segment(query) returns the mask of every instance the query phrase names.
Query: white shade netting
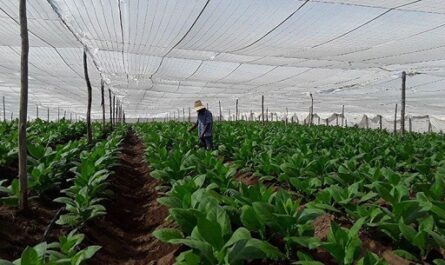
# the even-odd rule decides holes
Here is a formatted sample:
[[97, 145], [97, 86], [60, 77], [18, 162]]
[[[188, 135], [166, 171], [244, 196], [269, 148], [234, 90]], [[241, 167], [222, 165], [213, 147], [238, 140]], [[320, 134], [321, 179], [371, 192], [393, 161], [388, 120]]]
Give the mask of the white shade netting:
[[[261, 95], [265, 96], [265, 105], [270, 118], [304, 121], [308, 116], [311, 100], [309, 94], [314, 98], [314, 123], [336, 125], [338, 117], [351, 126], [374, 128], [393, 128], [395, 103], [400, 105], [401, 71], [407, 71], [406, 107], [407, 121], [413, 131], [445, 130], [445, 2], [441, 0], [274, 0], [62, 0], [28, 0], [28, 22], [30, 42], [30, 58], [29, 117], [35, 117], [38, 105], [43, 117], [49, 108], [51, 120], [57, 118], [57, 110], [81, 117], [85, 115], [87, 92], [83, 70], [82, 54], [85, 46], [89, 57], [89, 73], [93, 88], [93, 118], [101, 118], [100, 93], [101, 79], [105, 81], [106, 93], [109, 89], [122, 101], [128, 119], [161, 118], [188, 115], [188, 108], [199, 98], [218, 116], [220, 102], [224, 120], [235, 114], [235, 100], [239, 99], [239, 117], [252, 118], [261, 114]], [[6, 117], [18, 113], [20, 58], [20, 41], [17, 0], [0, 0], [0, 95], [5, 97]]]

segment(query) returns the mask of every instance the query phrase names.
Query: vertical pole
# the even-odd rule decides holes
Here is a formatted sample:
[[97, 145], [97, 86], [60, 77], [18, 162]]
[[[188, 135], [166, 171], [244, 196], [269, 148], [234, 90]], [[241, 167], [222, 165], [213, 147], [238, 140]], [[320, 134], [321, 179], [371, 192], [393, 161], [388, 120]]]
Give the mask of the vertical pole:
[[27, 21], [26, 0], [20, 0], [19, 7], [20, 26], [21, 44], [21, 80], [19, 124], [18, 133], [19, 134], [18, 141], [18, 146], [19, 150], [18, 154], [19, 164], [19, 170], [20, 194], [19, 207], [21, 211], [27, 210], [28, 206], [27, 163], [26, 129], [27, 121], [28, 91], [28, 67], [29, 45]]
[[320, 116], [318, 116], [318, 125], [320, 125]]
[[285, 122], [287, 125], [288, 121], [288, 109], [286, 106], [286, 115]]
[[394, 133], [398, 132], [397, 131], [397, 114], [398, 104], [396, 104], [395, 107], [394, 122]]
[[326, 126], [329, 126], [329, 120], [330, 119], [326, 118]]
[[266, 122], [270, 121], [269, 120], [269, 115], [268, 106], [266, 109]]
[[264, 95], [262, 95], [262, 121], [264, 124]]
[[87, 121], [87, 139], [89, 144], [93, 143], [92, 142], [92, 133], [91, 118], [91, 114], [92, 94], [92, 89], [91, 84], [89, 78], [88, 71], [87, 56], [86, 51], [84, 48], [83, 58], [84, 68], [84, 72], [87, 88], [88, 95], [87, 104], [87, 111], [86, 115]]
[[60, 109], [58, 105], [57, 112], [57, 121], [60, 121]]
[[228, 120], [231, 121], [231, 110], [229, 109], [228, 111], [229, 115]]
[[312, 93], [310, 93], [311, 101], [310, 116], [310, 125], [313, 125], [313, 118], [314, 104], [313, 97]]
[[238, 121], [238, 117], [239, 113], [238, 108], [238, 99], [236, 99], [236, 107], [235, 112], [236, 110], [235, 115], [235, 121]]
[[379, 115], [379, 129], [382, 130], [383, 129], [382, 120], [382, 115]]
[[342, 114], [341, 118], [342, 117], [341, 125], [343, 128], [344, 124], [344, 105], [342, 105]]
[[336, 126], [340, 125], [339, 124], [338, 114], [337, 116], [336, 114]]
[[70, 122], [72, 122], [72, 113], [70, 111]]
[[221, 101], [219, 101], [219, 121], [222, 121], [222, 114]]
[[48, 106], [47, 111], [47, 120], [49, 123], [50, 119], [50, 110]]
[[36, 119], [40, 118], [39, 117], [39, 107], [40, 106], [36, 105]]
[[116, 98], [114, 94], [113, 97], [113, 101], [112, 106], [113, 104], [112, 113], [112, 125], [115, 126], [116, 124], [116, 119], [115, 121], [116, 115]]
[[367, 114], [365, 117], [365, 121], [366, 129], [369, 129], [369, 120]]
[[401, 101], [401, 133], [404, 134], [405, 132], [405, 117], [406, 99], [406, 73], [404, 70], [402, 73], [402, 82]]
[[191, 109], [189, 106], [188, 113], [188, 122], [191, 122]]
[[111, 129], [113, 127], [113, 123], [112, 110], [112, 102], [111, 91], [112, 90], [108, 89], [109, 101], [109, 105], [110, 125]]
[[64, 119], [66, 119], [66, 110], [64, 110], [63, 120]]
[[182, 109], [183, 115], [183, 122], [185, 122], [185, 109], [184, 108]]
[[105, 106], [104, 89], [104, 80], [101, 80], [101, 99], [102, 115], [103, 129], [105, 132], [106, 125], [105, 110]]
[[432, 131], [432, 125], [430, 120], [428, 120], [428, 132], [431, 133]]
[[11, 112], [11, 122], [13, 119], [13, 112]]
[[409, 131], [411, 134], [412, 130], [412, 119], [413, 118], [409, 117]]
[[5, 105], [5, 96], [3, 96], [3, 120], [5, 123], [6, 119], [6, 113], [5, 108], [6, 110]]

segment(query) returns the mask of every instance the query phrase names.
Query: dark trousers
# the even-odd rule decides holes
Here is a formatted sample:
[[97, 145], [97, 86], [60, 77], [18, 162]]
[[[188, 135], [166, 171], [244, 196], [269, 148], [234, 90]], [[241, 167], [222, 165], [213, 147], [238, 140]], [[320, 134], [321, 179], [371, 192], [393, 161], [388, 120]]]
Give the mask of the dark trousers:
[[207, 137], [200, 138], [200, 147], [205, 148], [208, 150], [211, 150], [213, 147], [213, 141], [212, 136], [205, 136]]

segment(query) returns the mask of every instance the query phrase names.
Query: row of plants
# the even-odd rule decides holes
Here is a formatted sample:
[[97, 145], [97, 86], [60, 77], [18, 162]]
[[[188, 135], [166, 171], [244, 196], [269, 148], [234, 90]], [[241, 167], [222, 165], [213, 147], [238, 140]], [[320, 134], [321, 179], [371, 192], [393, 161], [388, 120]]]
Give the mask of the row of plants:
[[[161, 240], [174, 244], [184, 244], [192, 250], [182, 253], [177, 260], [177, 264], [243, 264], [243, 260], [255, 258], [284, 259], [303, 264], [315, 264], [320, 258], [314, 253], [314, 249], [324, 249], [337, 264], [387, 264], [382, 258], [367, 247], [362, 241], [369, 239], [393, 249], [391, 253], [415, 262], [432, 262], [443, 265], [445, 241], [445, 205], [443, 191], [445, 185], [444, 136], [435, 134], [411, 134], [401, 137], [383, 132], [348, 128], [288, 126], [278, 123], [263, 125], [252, 123], [215, 123], [215, 134], [216, 150], [211, 153], [194, 148], [197, 143], [195, 135], [186, 134], [187, 124], [175, 123], [138, 124], [137, 130], [147, 144], [147, 158], [154, 170], [152, 176], [162, 180], [171, 188], [159, 201], [170, 208], [170, 217], [178, 224], [179, 230], [169, 229], [159, 230], [156, 234]], [[315, 234], [314, 219], [325, 216], [333, 216], [326, 239]], [[247, 186], [234, 179], [235, 175], [249, 171], [261, 181], [257, 185]], [[250, 238], [255, 239], [256, 244], [248, 243]], [[261, 251], [267, 249], [272, 252]]]
[[[84, 138], [63, 144], [56, 145], [54, 149], [50, 146], [32, 142], [28, 145], [29, 160], [28, 164], [29, 174], [29, 190], [33, 196], [45, 199], [54, 199], [54, 202], [62, 204], [64, 209], [56, 223], [73, 230], [66, 235], [61, 235], [58, 242], [49, 243], [43, 242], [33, 247], [27, 247], [22, 253], [21, 258], [12, 263], [1, 259], [0, 264], [81, 264], [86, 260], [92, 257], [100, 248], [99, 246], [91, 246], [81, 249], [81, 245], [85, 235], [79, 232], [87, 221], [102, 215], [106, 213], [105, 207], [101, 204], [111, 193], [107, 188], [107, 178], [111, 173], [111, 169], [115, 164], [120, 144], [127, 130], [127, 126], [119, 126], [103, 141], [104, 134], [99, 124], [95, 124], [95, 146], [89, 146]], [[0, 180], [0, 202], [13, 207], [17, 205], [20, 187], [18, 182], [15, 178], [8, 186], [2, 186], [9, 180]]]

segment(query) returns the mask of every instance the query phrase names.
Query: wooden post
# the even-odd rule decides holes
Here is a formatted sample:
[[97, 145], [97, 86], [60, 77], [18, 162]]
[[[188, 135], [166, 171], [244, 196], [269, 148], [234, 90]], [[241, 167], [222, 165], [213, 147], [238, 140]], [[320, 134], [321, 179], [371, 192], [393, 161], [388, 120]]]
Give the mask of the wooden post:
[[397, 114], [398, 104], [396, 104], [395, 107], [394, 122], [394, 133], [398, 132], [397, 131]]
[[238, 107], [238, 99], [236, 99], [236, 107], [235, 111], [236, 109], [235, 116], [235, 121], [238, 121], [238, 114], [239, 116]]
[[87, 111], [86, 115], [87, 123], [87, 139], [89, 144], [93, 143], [92, 142], [92, 133], [91, 118], [91, 114], [92, 94], [92, 89], [91, 84], [89, 78], [88, 69], [87, 56], [86, 51], [84, 48], [83, 58], [84, 68], [84, 72], [87, 88], [88, 95], [87, 104]]
[[344, 105], [342, 105], [342, 118], [341, 125], [343, 128], [344, 124]]
[[412, 130], [412, 119], [413, 118], [409, 117], [409, 131], [411, 134]]
[[219, 101], [219, 121], [222, 121], [222, 114], [221, 101]]
[[310, 125], [313, 125], [313, 118], [314, 104], [313, 97], [312, 93], [310, 93], [311, 101], [310, 116]]
[[5, 123], [6, 119], [6, 113], [5, 108], [6, 110], [5, 105], [5, 96], [3, 96], [3, 120]]
[[18, 174], [20, 186], [19, 210], [26, 211], [28, 208], [28, 193], [27, 170], [27, 148], [26, 144], [27, 138], [26, 132], [27, 120], [28, 92], [28, 67], [29, 45], [27, 19], [26, 0], [20, 0], [19, 5], [20, 30], [21, 40], [21, 80], [20, 103], [19, 123], [18, 134], [18, 164], [19, 170]]
[[269, 120], [269, 115], [268, 106], [266, 109], [266, 122], [270, 121]]
[[382, 120], [382, 115], [379, 115], [379, 129], [382, 130], [383, 129]]
[[104, 80], [101, 80], [101, 100], [102, 114], [103, 130], [105, 130], [106, 126], [105, 110], [105, 106], [104, 91]]
[[36, 105], [36, 119], [39, 119], [39, 107], [40, 106]]
[[112, 108], [112, 102], [111, 91], [112, 90], [108, 89], [109, 101], [109, 106], [110, 124], [111, 130], [113, 126]]
[[405, 117], [406, 99], [406, 73], [404, 70], [402, 73], [402, 83], [401, 102], [401, 133], [404, 134], [405, 132]]
[[113, 101], [112, 106], [113, 104], [112, 111], [112, 123], [114, 127], [116, 124], [116, 98], [114, 94], [113, 97]]
[[47, 120], [49, 123], [50, 119], [50, 110], [48, 106], [47, 111]]
[[264, 124], [264, 95], [262, 95], [262, 121]]

